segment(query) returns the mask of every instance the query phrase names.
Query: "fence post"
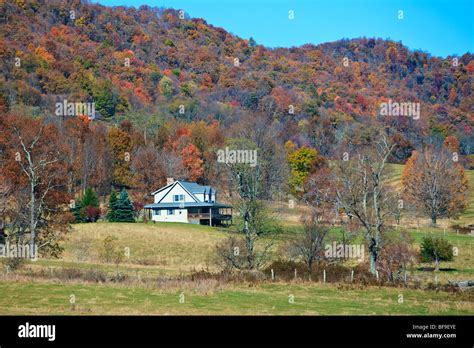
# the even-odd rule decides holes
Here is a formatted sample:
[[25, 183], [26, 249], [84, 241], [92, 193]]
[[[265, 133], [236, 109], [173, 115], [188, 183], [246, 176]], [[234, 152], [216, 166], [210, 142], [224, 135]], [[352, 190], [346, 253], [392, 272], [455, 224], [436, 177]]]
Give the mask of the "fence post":
[[274, 271], [275, 270], [271, 269], [271, 276], [272, 282], [274, 279]]
[[351, 282], [353, 282], [354, 276], [354, 270], [352, 270], [351, 273]]
[[326, 271], [324, 268], [323, 273], [323, 282], [326, 283]]
[[297, 269], [295, 268], [294, 273], [294, 277], [296, 281], [297, 278]]

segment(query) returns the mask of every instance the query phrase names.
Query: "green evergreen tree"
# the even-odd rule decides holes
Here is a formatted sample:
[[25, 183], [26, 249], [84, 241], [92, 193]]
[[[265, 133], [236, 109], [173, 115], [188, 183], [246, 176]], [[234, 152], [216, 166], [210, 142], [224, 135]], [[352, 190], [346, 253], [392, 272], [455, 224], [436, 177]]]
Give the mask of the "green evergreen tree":
[[[100, 214], [99, 206], [100, 206], [98, 197], [92, 188], [87, 188], [82, 199], [77, 201], [74, 206], [70, 210], [74, 216], [74, 223], [95, 222], [99, 218]], [[90, 210], [90, 207], [97, 209]]]
[[100, 81], [92, 88], [92, 92], [94, 99], [95, 104], [95, 108], [103, 118], [109, 118], [115, 115], [116, 111], [119, 101], [119, 97], [110, 81]]
[[85, 192], [84, 196], [82, 200], [82, 204], [81, 204], [84, 208], [88, 206], [91, 206], [97, 208], [99, 207], [99, 200], [97, 195], [91, 188], [87, 188]]
[[118, 200], [116, 191], [114, 190], [112, 190], [109, 200], [109, 204], [108, 209], [107, 218], [109, 222], [113, 222], [117, 221], [116, 218], [116, 212]]
[[115, 221], [120, 222], [135, 222], [134, 215], [134, 209], [127, 192], [124, 188], [120, 194], [116, 207], [115, 214]]
[[81, 201], [80, 200], [76, 202], [75, 203], [73, 208], [72, 206], [70, 210], [74, 217], [74, 223], [80, 223], [85, 222], [85, 215], [84, 208]]

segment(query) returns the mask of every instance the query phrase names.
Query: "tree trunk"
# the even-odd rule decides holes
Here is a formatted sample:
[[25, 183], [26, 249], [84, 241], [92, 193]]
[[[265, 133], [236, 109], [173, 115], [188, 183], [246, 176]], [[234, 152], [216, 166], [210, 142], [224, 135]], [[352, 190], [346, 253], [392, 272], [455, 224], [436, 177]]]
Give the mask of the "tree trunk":
[[252, 270], [253, 268], [254, 270], [254, 255], [253, 251], [254, 245], [253, 236], [252, 236], [248, 226], [247, 216], [245, 216], [245, 220], [244, 224], [246, 245], [247, 251], [247, 258], [248, 268]]
[[436, 227], [437, 219], [437, 218], [436, 214], [432, 213], [431, 216], [431, 225], [432, 227]]
[[35, 242], [36, 236], [35, 215], [35, 194], [34, 190], [35, 188], [35, 184], [32, 179], [32, 181], [30, 184], [30, 232], [31, 236], [30, 243], [30, 250], [31, 256], [33, 259], [36, 255]]
[[374, 275], [376, 275], [376, 270], [378, 254], [378, 247], [376, 242], [375, 239], [371, 239], [371, 240], [369, 243], [369, 247], [370, 267], [370, 272]]
[[435, 271], [439, 271], [440, 263], [439, 259], [435, 259]]

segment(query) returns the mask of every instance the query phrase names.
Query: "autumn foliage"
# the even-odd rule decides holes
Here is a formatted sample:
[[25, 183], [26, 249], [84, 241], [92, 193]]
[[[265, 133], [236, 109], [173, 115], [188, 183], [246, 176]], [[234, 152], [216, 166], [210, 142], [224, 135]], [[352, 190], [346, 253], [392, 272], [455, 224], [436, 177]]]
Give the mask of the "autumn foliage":
[[457, 217], [460, 213], [466, 209], [468, 204], [466, 194], [467, 194], [468, 182], [463, 167], [455, 161], [452, 152], [451, 154], [447, 148], [430, 146], [424, 148], [422, 152], [414, 151], [412, 155], [407, 162], [403, 171], [402, 180], [405, 200], [412, 203], [417, 210], [422, 212], [431, 219], [433, 225], [435, 225], [438, 218], [447, 218]]

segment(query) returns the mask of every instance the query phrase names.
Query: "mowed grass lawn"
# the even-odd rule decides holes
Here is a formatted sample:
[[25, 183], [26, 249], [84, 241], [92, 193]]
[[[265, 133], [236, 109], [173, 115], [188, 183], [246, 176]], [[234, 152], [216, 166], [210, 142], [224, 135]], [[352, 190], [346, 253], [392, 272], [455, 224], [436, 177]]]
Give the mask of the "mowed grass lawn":
[[[254, 287], [247, 284], [227, 285], [222, 289], [207, 294], [195, 292], [163, 291], [139, 287], [123, 287], [114, 285], [80, 284], [36, 283], [17, 281], [19, 282], [0, 283], [0, 315], [80, 315], [134, 315], [272, 315], [474, 315], [474, 303], [456, 295], [443, 292], [371, 287], [363, 289], [342, 291], [333, 285], [319, 284], [266, 284]], [[75, 295], [75, 308], [70, 303], [71, 295]], [[184, 295], [184, 303], [180, 303], [180, 295]], [[294, 300], [291, 304], [290, 297]]]

